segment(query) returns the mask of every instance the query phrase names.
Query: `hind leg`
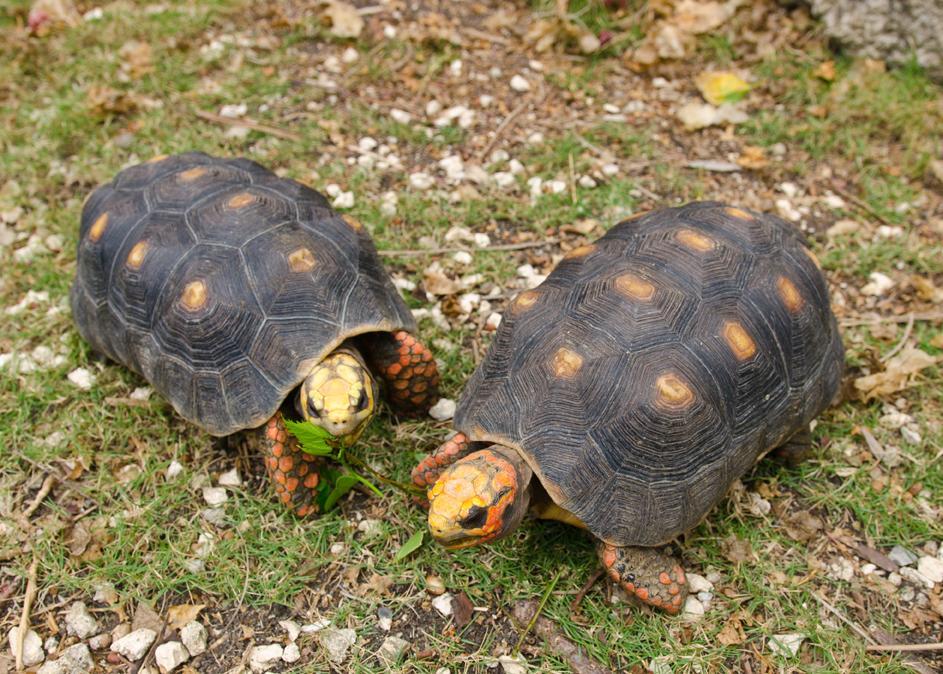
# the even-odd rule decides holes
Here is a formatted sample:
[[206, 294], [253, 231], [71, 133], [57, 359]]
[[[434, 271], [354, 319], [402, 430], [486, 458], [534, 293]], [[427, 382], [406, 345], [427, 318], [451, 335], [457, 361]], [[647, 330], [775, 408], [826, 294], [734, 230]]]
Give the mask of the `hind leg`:
[[438, 398], [439, 374], [435, 360], [430, 350], [409, 333], [403, 330], [392, 333], [371, 335], [367, 347], [364, 352], [377, 376], [385, 381], [388, 401], [398, 413], [408, 416], [420, 416], [426, 414]]
[[781, 462], [790, 467], [795, 467], [804, 462], [812, 454], [812, 438], [810, 429], [807, 427], [798, 431], [784, 443], [778, 447], [771, 451], [771, 455], [774, 459]]
[[597, 553], [608, 576], [627, 592], [646, 604], [673, 614], [679, 613], [687, 595], [687, 588], [685, 574], [678, 561], [655, 548], [629, 547], [617, 547], [597, 540]]
[[296, 438], [287, 432], [280, 411], [257, 431], [259, 448], [264, 458], [267, 472], [280, 502], [297, 516], [302, 517], [319, 512], [319, 507], [316, 500], [317, 489], [321, 481], [319, 471], [323, 464], [321, 457], [310, 455], [302, 450]]

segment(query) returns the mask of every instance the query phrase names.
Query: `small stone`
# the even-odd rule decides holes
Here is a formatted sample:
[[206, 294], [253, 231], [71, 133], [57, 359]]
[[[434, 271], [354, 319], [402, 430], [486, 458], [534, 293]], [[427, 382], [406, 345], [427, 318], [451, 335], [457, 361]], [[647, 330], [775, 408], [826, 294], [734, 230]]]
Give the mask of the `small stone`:
[[902, 576], [895, 572], [890, 572], [887, 579], [890, 584], [896, 587], [900, 587], [903, 581]]
[[428, 593], [435, 596], [442, 595], [445, 591], [445, 585], [441, 578], [431, 574], [426, 576], [425, 581], [425, 588]]
[[905, 548], [899, 545], [895, 545], [888, 554], [888, 557], [897, 564], [902, 567], [910, 565], [917, 561], [917, 556]]
[[53, 653], [58, 650], [59, 640], [57, 637], [48, 637], [43, 644], [44, 650], [48, 653]]
[[842, 557], [838, 557], [829, 563], [827, 575], [833, 579], [847, 582], [852, 580], [854, 576], [854, 567], [849, 559]]
[[511, 159], [508, 163], [508, 168], [512, 174], [517, 175], [525, 172], [525, 167], [520, 161], [516, 159]]
[[319, 632], [325, 629], [331, 625], [331, 621], [328, 619], [321, 619], [312, 623], [303, 625], [301, 628], [302, 633], [307, 634], [311, 634]]
[[37, 674], [84, 674], [90, 671], [95, 666], [91, 654], [87, 645], [83, 643], [79, 643], [65, 650], [56, 661], [47, 662], [39, 669]]
[[242, 117], [246, 114], [248, 109], [246, 104], [229, 104], [221, 107], [219, 112], [220, 116], [234, 118]]
[[88, 644], [91, 649], [95, 651], [102, 650], [109, 648], [113, 640], [112, 635], [107, 632], [100, 634], [93, 637], [88, 640]]
[[165, 472], [165, 480], [170, 481], [177, 477], [183, 472], [184, 468], [182, 464], [175, 460], [173, 460], [168, 467]]
[[382, 606], [377, 609], [378, 623], [379, 628], [384, 631], [389, 631], [391, 628], [393, 615], [392, 610], [384, 606]]
[[218, 481], [218, 485], [225, 487], [238, 487], [242, 485], [242, 480], [237, 468], [234, 468], [221, 474]]
[[659, 656], [654, 658], [649, 662], [648, 669], [652, 674], [672, 674], [674, 670], [673, 669], [671, 663], [673, 660], [672, 656]]
[[518, 74], [512, 77], [510, 81], [510, 86], [514, 91], [521, 92], [525, 92], [530, 90], [530, 84], [527, 79], [522, 76]]
[[301, 632], [301, 628], [295, 621], [289, 620], [282, 620], [278, 623], [288, 634], [289, 639], [292, 643], [297, 639]]
[[429, 409], [429, 414], [434, 420], [443, 421], [453, 418], [456, 410], [456, 405], [455, 401], [447, 398], [441, 398]]
[[514, 176], [511, 172], [500, 171], [493, 174], [492, 178], [494, 179], [496, 185], [502, 189], [510, 187], [516, 183]]
[[613, 177], [619, 173], [619, 168], [617, 164], [611, 163], [607, 163], [602, 166], [601, 170], [604, 176], [609, 177]]
[[886, 275], [880, 272], [872, 272], [869, 276], [869, 283], [861, 288], [862, 294], [873, 296], [882, 296], [895, 285], [894, 281]]
[[502, 314], [497, 312], [493, 312], [486, 318], [485, 329], [491, 331], [497, 330], [502, 320]]
[[338, 556], [342, 555], [346, 551], [346, 547], [345, 543], [341, 542], [336, 542], [331, 545], [330, 549], [330, 553], [334, 556]]
[[578, 180], [578, 184], [582, 187], [586, 189], [591, 189], [596, 187], [596, 181], [591, 177], [586, 175], [582, 175]]
[[299, 647], [296, 643], [292, 642], [285, 647], [281, 657], [284, 662], [289, 663], [293, 663], [297, 661], [301, 658], [301, 653]]
[[527, 674], [528, 671], [526, 662], [522, 655], [513, 656], [507, 655], [503, 655], [498, 657], [498, 662], [503, 670], [504, 674]]
[[396, 636], [388, 636], [381, 645], [378, 652], [380, 658], [389, 664], [395, 664], [399, 662], [409, 644], [406, 640]]
[[543, 132], [535, 131], [528, 135], [527, 139], [527, 143], [531, 145], [537, 145], [543, 143], [545, 139]]
[[154, 630], [147, 628], [140, 628], [114, 641], [110, 647], [110, 651], [118, 653], [132, 662], [136, 662], [144, 656], [157, 636]]
[[750, 502], [748, 508], [749, 510], [754, 516], [761, 517], [768, 514], [771, 510], [771, 503], [767, 500], [763, 498], [756, 492], [749, 492], [748, 494]]
[[341, 59], [343, 62], [348, 64], [356, 62], [359, 58], [359, 53], [356, 49], [352, 47], [348, 47], [342, 54]]
[[432, 605], [443, 617], [447, 617], [451, 616], [453, 611], [452, 602], [452, 597], [450, 593], [444, 593], [432, 600]]
[[363, 533], [366, 538], [371, 538], [381, 534], [383, 531], [382, 523], [376, 519], [368, 519], [370, 518], [361, 520], [358, 524], [357, 530], [362, 533]]
[[425, 111], [426, 115], [430, 117], [434, 116], [439, 113], [442, 109], [442, 104], [438, 101], [433, 99], [428, 102], [425, 107]]
[[[45, 656], [42, 645], [42, 641], [38, 634], [32, 630], [28, 630], [24, 638], [22, 648], [22, 659], [23, 663], [27, 668], [38, 664], [44, 660]], [[12, 627], [8, 633], [8, 639], [10, 646], [11, 654], [15, 658], [16, 654], [17, 642], [19, 634], [19, 627]]]
[[127, 635], [131, 632], [131, 627], [130, 623], [126, 622], [121, 622], [114, 626], [111, 630], [111, 635], [113, 640], [119, 639]]
[[806, 637], [804, 634], [793, 633], [789, 634], [780, 634], [771, 636], [768, 642], [768, 647], [772, 653], [788, 657], [795, 657], [798, 653], [800, 646]]
[[186, 661], [190, 658], [189, 652], [181, 642], [177, 641], [170, 641], [160, 645], [155, 649], [154, 658], [162, 674], [167, 674]]
[[356, 642], [356, 632], [352, 629], [344, 629], [326, 628], [319, 633], [319, 642], [321, 646], [326, 652], [329, 660], [336, 665], [342, 664], [347, 657], [350, 649]]
[[863, 575], [869, 575], [874, 572], [877, 568], [875, 564], [869, 563], [864, 563], [860, 568], [860, 573]]
[[934, 583], [934, 584], [943, 582], [943, 561], [937, 558], [928, 555], [920, 558], [917, 562], [917, 570], [920, 574]]
[[419, 172], [409, 175], [409, 182], [412, 188], [423, 191], [431, 188], [434, 183], [433, 178], [428, 174], [424, 172]]
[[143, 401], [147, 401], [150, 397], [152, 393], [152, 389], [149, 387], [137, 387], [130, 393], [129, 397], [133, 400]]
[[686, 599], [682, 609], [682, 618], [689, 622], [696, 622], [703, 618], [705, 613], [705, 609], [701, 601], [694, 596], [689, 595]]
[[[902, 602], [909, 603], [915, 600], [916, 595], [916, 591], [911, 585], [906, 585], [901, 588], [899, 592], [899, 596]], [[907, 569], [912, 572], [917, 573], [911, 569]]]
[[277, 661], [281, 660], [284, 648], [279, 644], [271, 644], [253, 647], [250, 651], [249, 660], [250, 667], [253, 672], [264, 672], [271, 668]]
[[911, 444], [917, 445], [921, 443], [922, 438], [919, 432], [908, 426], [904, 426], [900, 428], [900, 432], [905, 441]]
[[704, 592], [712, 592], [714, 588], [713, 583], [703, 576], [695, 573], [686, 573], [687, 584], [690, 591], [695, 593]]
[[90, 390], [95, 381], [95, 377], [90, 371], [85, 368], [77, 368], [67, 375], [69, 381], [82, 390]]
[[203, 625], [197, 621], [191, 621], [183, 626], [180, 630], [181, 641], [191, 656], [196, 656], [201, 654], [206, 651], [207, 645], [207, 632]]
[[74, 602], [65, 615], [65, 619], [67, 634], [73, 635], [82, 640], [86, 639], [96, 634], [101, 630], [97, 620], [88, 612], [86, 605], [82, 602]]
[[458, 263], [462, 265], [466, 265], [470, 264], [473, 260], [472, 256], [469, 252], [465, 251], [457, 251], [453, 256], [453, 260]]
[[228, 495], [225, 489], [221, 487], [204, 487], [202, 490], [204, 501], [211, 506], [220, 506], [228, 500]]
[[409, 124], [411, 120], [411, 115], [407, 112], [396, 108], [390, 109], [390, 117], [396, 122], [400, 124]]
[[854, 233], [858, 231], [861, 227], [859, 223], [853, 220], [847, 219], [840, 219], [833, 225], [826, 230], [826, 236], [830, 239], [840, 236]]
[[342, 192], [333, 200], [332, 204], [335, 208], [344, 209], [348, 209], [353, 207], [355, 202], [353, 192], [350, 191], [346, 192]]

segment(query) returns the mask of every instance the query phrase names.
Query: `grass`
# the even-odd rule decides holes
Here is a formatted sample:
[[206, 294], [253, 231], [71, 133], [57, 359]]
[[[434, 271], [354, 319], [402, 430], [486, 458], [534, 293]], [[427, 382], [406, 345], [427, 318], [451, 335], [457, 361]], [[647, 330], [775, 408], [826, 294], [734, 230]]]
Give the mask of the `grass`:
[[[18, 233], [62, 236], [63, 246], [23, 262], [1, 248], [0, 304], [11, 307], [30, 290], [48, 292], [50, 301], [0, 322], [0, 352], [27, 354], [44, 345], [65, 357], [61, 365], [31, 373], [0, 372], [0, 490], [2, 582], [22, 579], [33, 555], [40, 560], [38, 606], [91, 597], [101, 583], [113, 584], [128, 615], [136, 603], [210, 603], [205, 619], [256, 625], [255, 644], [283, 638], [275, 616], [324, 617], [357, 629], [360, 646], [348, 664], [350, 671], [377, 671], [377, 607], [392, 608], [395, 628], [416, 644], [403, 671], [481, 671], [518, 641], [504, 614], [516, 599], [537, 598], [560, 575], [544, 611], [588, 654], [620, 671], [666, 657], [676, 672], [737, 670], [746, 659], [793, 671], [906, 671], [902, 659], [865, 653], [863, 642], [822, 608], [814, 596], [825, 595], [856, 623], [879, 625], [903, 638], [928, 639], [928, 628], [908, 628], [901, 618], [913, 606], [858, 573], [851, 582], [829, 578], [828, 564], [850, 555], [829, 536], [854, 536], [885, 552], [897, 543], [914, 549], [943, 538], [943, 530], [919, 502], [941, 506], [940, 371], [931, 368], [904, 396], [925, 437], [914, 446], [879, 425], [883, 403], [846, 402], [822, 416], [815, 458], [792, 470], [765, 460], [682, 544], [687, 569], [717, 576], [714, 599], [703, 621], [693, 624], [608, 601], [603, 583], [590, 592], [575, 615], [568, 602], [598, 564], [590, 539], [561, 524], [528, 522], [507, 539], [487, 548], [448, 554], [429, 542], [400, 562], [394, 553], [425, 521], [406, 496], [386, 488], [383, 500], [354, 496], [329, 515], [302, 523], [282, 513], [269, 496], [257, 458], [224, 446], [182, 421], [157, 395], [141, 405], [128, 397], [144, 380], [93, 355], [75, 332], [65, 307], [82, 198], [128, 163], [187, 149], [249, 156], [320, 188], [333, 181], [358, 195], [352, 213], [369, 226], [380, 249], [416, 249], [422, 236], [439, 240], [456, 223], [498, 238], [511, 234], [539, 238], [586, 217], [608, 225], [648, 200], [640, 186], [661, 195], [733, 199], [738, 184], [679, 169], [658, 139], [663, 118], [632, 125], [607, 122], [551, 135], [538, 146], [512, 146], [531, 174], [568, 181], [571, 159], [578, 175], [597, 163], [580, 138], [621, 158], [651, 162], [639, 178], [620, 174], [594, 188], [530, 199], [522, 176], [516, 192], [482, 188], [480, 197], [453, 203], [445, 192], [409, 191], [405, 178], [350, 166], [346, 146], [364, 135], [395, 138], [401, 159], [473, 153], [473, 133], [451, 125], [428, 136], [419, 125], [390, 122], [386, 102], [371, 100], [364, 88], [398, 86], [387, 64], [415, 46], [418, 80], [442, 92], [459, 49], [438, 43], [409, 45], [397, 37], [368, 61], [371, 44], [359, 44], [358, 86], [332, 102], [331, 92], [304, 83], [318, 63], [308, 47], [341, 53], [349, 44], [335, 41], [315, 22], [283, 26], [247, 4], [170, 2], [154, 13], [132, 12], [121, 4], [109, 6], [103, 18], [40, 39], [19, 37], [0, 46], [0, 214], [22, 209], [13, 226]], [[833, 83], [812, 75], [823, 56], [772, 56], [756, 67], [757, 89], [780, 105], [761, 105], [735, 134], [745, 144], [791, 148], [779, 174], [745, 176], [752, 190], [782, 177], [813, 186], [821, 166], [834, 165], [871, 209], [895, 224], [915, 220], [929, 161], [941, 154], [940, 89], [914, 68], [882, 73], [840, 59]], [[899, 240], [851, 236], [816, 248], [830, 277], [858, 287], [871, 272], [902, 268], [941, 283], [940, 240], [911, 226]], [[449, 425], [429, 421], [396, 423], [383, 414], [354, 449], [380, 471], [403, 480], [416, 460], [444, 439]], [[489, 338], [468, 322], [444, 331], [426, 318], [419, 329], [444, 366], [444, 394], [456, 399]], [[578, 93], [604, 98], [619, 61], [604, 58], [554, 69], [546, 81], [555, 94]], [[254, 132], [236, 138], [192, 113], [245, 102], [248, 117], [301, 134], [299, 143]], [[455, 630], [431, 608], [425, 590], [430, 575], [483, 609], [465, 630]], [[231, 492], [219, 528], [202, 519], [202, 489], [235, 465], [247, 482]], [[900, 338], [853, 327], [845, 333], [852, 368], [869, 367]], [[530, 253], [481, 253], [469, 268], [506, 288]], [[132, 82], [123, 80], [118, 48], [129, 39], [149, 43], [154, 68]], [[906, 459], [893, 470], [868, 459], [856, 427], [870, 427], [882, 443], [899, 445]], [[31, 501], [47, 473], [70, 475], [22, 529], [15, 518]], [[97, 85], [133, 96], [133, 110], [95, 112], [88, 96]], [[793, 661], [769, 652], [768, 637], [793, 631], [807, 635], [801, 654]], [[523, 653], [538, 671], [567, 671], [567, 665], [530, 637]], [[725, 38], [710, 38], [700, 49], [722, 67], [737, 63], [738, 47]], [[216, 59], [203, 59], [201, 47], [233, 33], [249, 40], [275, 35], [272, 45], [241, 47], [227, 41]], [[418, 282], [428, 258], [386, 258], [392, 272]], [[912, 338], [932, 355], [940, 324], [917, 323]], [[724, 646], [718, 636], [733, 617], [740, 621], [746, 641]], [[65, 378], [79, 366], [97, 376], [92, 390], [80, 391]], [[0, 27], [24, 21], [27, 2], [0, 8]], [[605, 27], [606, 16], [592, 3], [576, 14], [589, 27]], [[764, 493], [774, 509], [765, 515], [750, 514], [748, 492]], [[390, 189], [400, 194], [395, 217], [382, 214], [377, 196]], [[211, 534], [215, 547], [200, 569], [193, 567], [202, 534]], [[313, 647], [298, 671], [324, 670], [324, 657]], [[792, 521], [805, 513], [822, 527], [806, 538]], [[16, 623], [19, 603], [7, 601], [2, 627]], [[369, 536], [357, 528], [362, 519], [379, 520], [379, 533]], [[690, 142], [722, 145], [729, 141], [705, 132]], [[164, 472], [174, 459], [186, 469], [170, 482]], [[918, 204], [905, 214], [896, 209], [902, 200]], [[744, 560], [730, 550], [734, 543], [750, 553]], [[429, 659], [414, 657], [420, 648], [436, 651]]]

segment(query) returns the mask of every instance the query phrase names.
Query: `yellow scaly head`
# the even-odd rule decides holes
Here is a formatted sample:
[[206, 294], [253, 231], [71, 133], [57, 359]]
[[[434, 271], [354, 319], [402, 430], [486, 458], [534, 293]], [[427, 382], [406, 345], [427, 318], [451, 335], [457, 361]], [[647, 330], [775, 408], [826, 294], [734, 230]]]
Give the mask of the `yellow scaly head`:
[[359, 355], [346, 349], [337, 349], [320, 362], [311, 372], [301, 385], [299, 403], [300, 410], [305, 419], [323, 428], [336, 437], [343, 438], [348, 445], [355, 442], [375, 412], [378, 391], [376, 382]]

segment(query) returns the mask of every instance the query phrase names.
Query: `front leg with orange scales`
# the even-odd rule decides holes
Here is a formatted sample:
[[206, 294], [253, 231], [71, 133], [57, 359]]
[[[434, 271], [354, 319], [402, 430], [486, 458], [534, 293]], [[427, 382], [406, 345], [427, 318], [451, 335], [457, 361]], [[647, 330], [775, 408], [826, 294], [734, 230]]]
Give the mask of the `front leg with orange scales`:
[[370, 342], [362, 349], [374, 373], [385, 382], [387, 399], [396, 412], [408, 416], [420, 416], [426, 414], [438, 398], [439, 375], [436, 362], [430, 350], [409, 333], [401, 330], [391, 334], [379, 333], [370, 336]]
[[260, 449], [264, 459], [268, 475], [280, 502], [297, 516], [303, 517], [320, 512], [316, 499], [317, 488], [320, 483], [319, 471], [323, 464], [323, 458], [302, 451], [299, 441], [287, 431], [282, 415], [279, 411], [262, 427], [258, 429]]

